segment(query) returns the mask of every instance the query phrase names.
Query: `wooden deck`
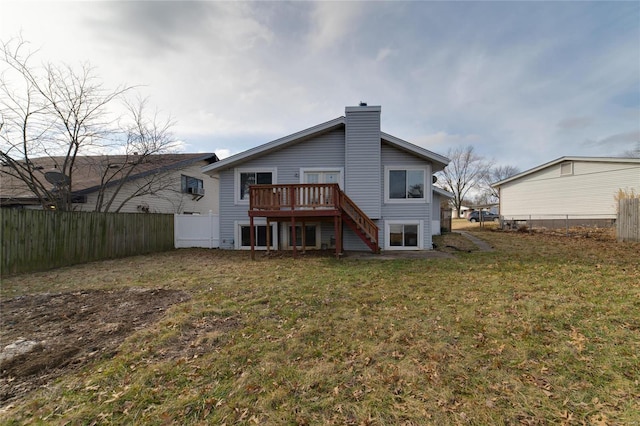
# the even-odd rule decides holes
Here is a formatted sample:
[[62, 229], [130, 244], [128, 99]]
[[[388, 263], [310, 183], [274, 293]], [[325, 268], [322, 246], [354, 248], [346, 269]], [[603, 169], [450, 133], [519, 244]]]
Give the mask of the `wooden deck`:
[[[268, 227], [272, 221], [290, 221], [292, 226], [292, 234], [294, 257], [297, 253], [296, 240], [296, 220], [304, 225], [307, 220], [333, 220], [336, 244], [336, 256], [342, 252], [342, 226], [344, 222], [375, 252], [379, 252], [378, 239], [378, 227], [345, 193], [340, 190], [338, 184], [281, 184], [279, 185], [251, 185], [250, 190], [250, 205], [249, 209], [251, 249], [251, 258], [255, 258], [254, 248], [255, 242], [253, 219], [257, 217], [266, 217]], [[270, 241], [267, 241], [267, 247], [271, 247]]]

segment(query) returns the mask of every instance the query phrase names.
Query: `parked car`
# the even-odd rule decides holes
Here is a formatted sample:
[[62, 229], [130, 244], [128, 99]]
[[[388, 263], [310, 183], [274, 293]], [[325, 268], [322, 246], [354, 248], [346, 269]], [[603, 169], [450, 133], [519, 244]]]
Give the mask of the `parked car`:
[[500, 220], [500, 216], [496, 214], [486, 211], [474, 211], [469, 214], [468, 220], [473, 223], [475, 222], [479, 222], [480, 220], [480, 214], [482, 214], [482, 221], [486, 222], [489, 221], [494, 221], [498, 222]]

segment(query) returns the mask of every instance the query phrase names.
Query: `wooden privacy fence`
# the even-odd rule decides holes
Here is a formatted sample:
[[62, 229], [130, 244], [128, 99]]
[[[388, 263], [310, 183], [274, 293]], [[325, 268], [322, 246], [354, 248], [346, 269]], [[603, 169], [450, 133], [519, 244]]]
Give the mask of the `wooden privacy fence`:
[[618, 213], [616, 225], [616, 233], [618, 241], [640, 241], [640, 198], [619, 199]]
[[1, 209], [1, 256], [0, 273], [4, 275], [48, 269], [97, 260], [129, 256], [174, 249], [174, 220], [171, 214], [100, 213], [92, 212], [54, 212], [48, 211]]

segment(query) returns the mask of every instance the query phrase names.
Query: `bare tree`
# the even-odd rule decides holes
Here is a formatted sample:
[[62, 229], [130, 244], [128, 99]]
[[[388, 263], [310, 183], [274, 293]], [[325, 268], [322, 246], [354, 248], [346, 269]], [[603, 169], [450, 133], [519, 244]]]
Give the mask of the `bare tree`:
[[622, 154], [622, 157], [629, 158], [640, 158], [640, 141], [637, 141], [635, 147], [626, 151]]
[[469, 191], [475, 189], [479, 189], [481, 184], [485, 181], [491, 167], [491, 163], [486, 160], [481, 156], [475, 153], [473, 146], [470, 145], [464, 148], [452, 148], [448, 150], [447, 156], [451, 161], [443, 171], [438, 173], [438, 177], [444, 189], [454, 194], [452, 201], [453, 206], [457, 212], [458, 216], [460, 216], [463, 200], [469, 195]]
[[479, 204], [489, 204], [496, 203], [499, 199], [499, 191], [491, 186], [492, 184], [503, 180], [518, 174], [520, 171], [517, 167], [510, 165], [500, 165], [496, 166], [490, 167], [481, 184], [480, 194], [478, 198]]
[[[33, 65], [34, 58], [23, 39], [14, 39], [0, 45], [0, 63], [5, 64], [0, 80], [0, 159], [2, 166], [0, 173], [18, 180], [23, 183], [43, 207], [63, 211], [73, 209], [74, 174], [79, 156], [101, 153], [117, 148], [133, 158], [115, 167], [110, 165], [104, 169], [103, 183], [96, 209], [100, 211], [119, 210], [120, 206], [114, 206], [114, 199], [122, 185], [138, 166], [148, 160], [150, 156], [170, 150], [173, 145], [170, 130], [172, 121], [159, 122], [156, 115], [150, 119], [145, 116], [146, 100], [125, 104], [130, 121], [124, 121], [114, 114], [133, 87], [122, 85], [112, 90], [105, 88], [95, 75], [95, 70], [86, 64], [76, 69], [68, 65], [47, 64], [40, 66]], [[44, 170], [38, 164], [42, 158], [55, 159], [53, 170]], [[109, 198], [105, 198], [105, 187], [110, 187]], [[149, 192], [149, 188], [138, 193]], [[113, 183], [119, 179], [119, 186]]]
[[[160, 122], [157, 111], [150, 119], [146, 114], [147, 101], [139, 98], [136, 103], [127, 103], [130, 121], [122, 127], [125, 155], [116, 163], [109, 161], [109, 156], [100, 166], [101, 183], [95, 206], [95, 211], [112, 211], [119, 212], [124, 205], [132, 199], [145, 195], [154, 195], [167, 190], [180, 190], [174, 187], [176, 182], [169, 178], [169, 174], [155, 167], [154, 158], [156, 154], [172, 151], [176, 146], [176, 142], [171, 132], [172, 122], [170, 118]], [[130, 177], [140, 171], [143, 167], [152, 171], [141, 179], [136, 179], [136, 188], [128, 193], [126, 197], [116, 204], [117, 197], [124, 185], [130, 181]]]

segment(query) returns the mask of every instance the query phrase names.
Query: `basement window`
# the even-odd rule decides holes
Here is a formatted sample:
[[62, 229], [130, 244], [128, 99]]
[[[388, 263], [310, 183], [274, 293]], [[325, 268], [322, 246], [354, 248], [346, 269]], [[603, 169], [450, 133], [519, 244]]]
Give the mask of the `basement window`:
[[[268, 229], [266, 223], [254, 223], [254, 230], [255, 244], [254, 248], [258, 250], [267, 250], [267, 231], [269, 231], [269, 239], [271, 243], [271, 249], [276, 249], [278, 245], [276, 227], [276, 223], [271, 223]], [[251, 248], [250, 233], [250, 224], [246, 222], [236, 222], [236, 234], [235, 236], [236, 240], [235, 249], [246, 250]]]
[[[304, 237], [305, 237], [304, 244], [305, 248], [310, 249], [320, 249], [320, 224], [305, 224], [305, 228]], [[293, 235], [291, 223], [287, 223], [287, 235], [286, 240], [288, 249], [293, 249]], [[296, 225], [296, 247], [302, 248], [303, 244], [302, 235], [303, 234], [301, 225]]]
[[422, 233], [423, 221], [419, 220], [412, 221], [396, 220], [387, 220], [385, 223], [385, 250], [417, 250], [423, 248]]

